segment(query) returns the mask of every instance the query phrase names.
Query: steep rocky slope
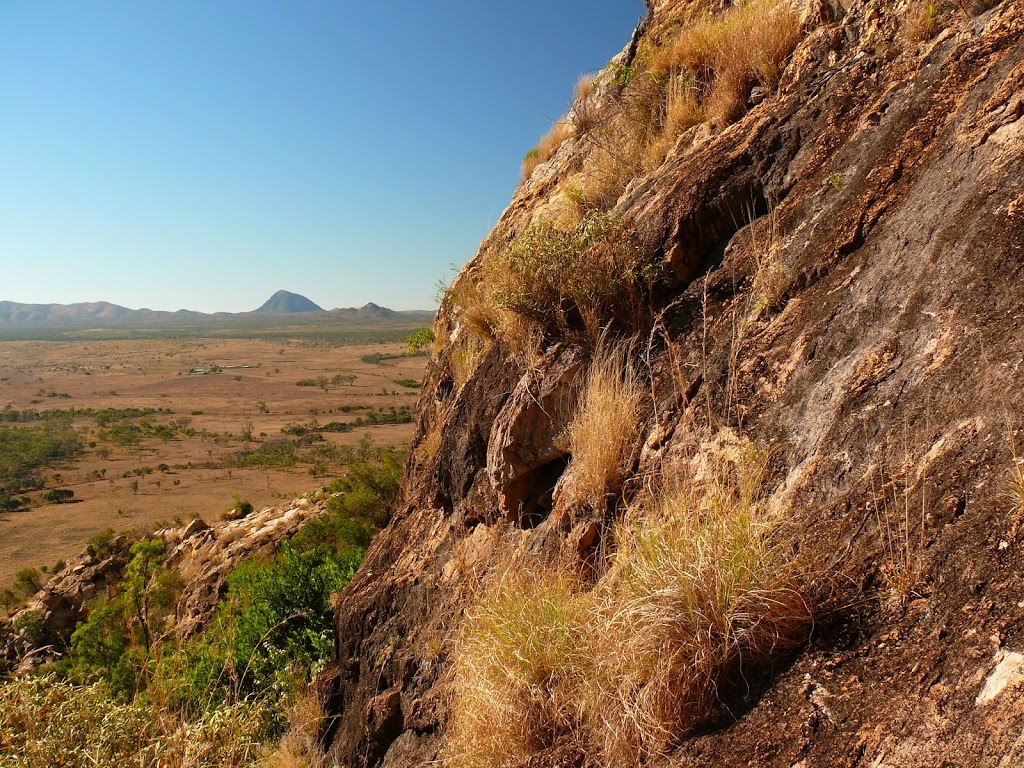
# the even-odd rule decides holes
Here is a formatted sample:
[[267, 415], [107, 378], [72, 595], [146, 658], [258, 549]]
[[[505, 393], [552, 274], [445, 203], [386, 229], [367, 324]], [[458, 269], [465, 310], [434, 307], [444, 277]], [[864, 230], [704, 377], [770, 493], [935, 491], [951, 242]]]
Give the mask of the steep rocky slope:
[[[812, 0], [797, 5], [802, 34], [775, 88], [756, 89], [739, 118], [682, 129], [663, 160], [637, 173], [610, 208], [648, 261], [667, 275], [643, 297], [650, 314], [633, 341], [636, 360], [650, 380], [638, 440], [608, 510], [570, 504], [575, 468], [562, 436], [592, 348], [584, 339], [548, 334], [524, 354], [501, 335], [469, 343], [476, 322], [464, 298], [487, 264], [537, 222], [558, 220], [580, 195], [574, 187], [596, 147], [578, 129], [587, 111], [614, 97], [617, 73], [694, 9], [721, 11], [725, 3], [656, 3], [630, 45], [568, 116], [571, 130], [550, 157], [537, 165], [445, 299], [435, 327], [439, 342], [421, 400], [417, 435], [406, 478], [406, 505], [376, 542], [337, 606], [337, 659], [322, 681], [326, 700], [325, 746], [337, 764], [405, 766], [441, 759], [453, 703], [452, 656], [466, 611], [494, 575], [576, 557], [586, 565], [610, 546], [613, 521], [647, 478], [662, 475], [721, 434], [741, 434], [768, 452], [771, 495], [784, 510], [790, 545], [811, 568], [815, 623], [800, 651], [780, 657], [741, 694], [723, 692], [722, 717], [677, 737], [663, 764], [694, 766], [1010, 766], [1024, 762], [1024, 560], [1019, 533], [1024, 501], [1010, 492], [1024, 433], [1024, 2], [936, 4]], [[529, 759], [530, 766], [586, 764], [585, 749], [556, 741]]]

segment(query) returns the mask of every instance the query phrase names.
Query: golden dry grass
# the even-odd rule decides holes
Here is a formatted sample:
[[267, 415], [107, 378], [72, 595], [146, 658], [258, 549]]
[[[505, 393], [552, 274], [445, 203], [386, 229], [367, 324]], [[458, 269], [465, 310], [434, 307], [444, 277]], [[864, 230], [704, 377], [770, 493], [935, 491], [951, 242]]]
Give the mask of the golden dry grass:
[[453, 380], [457, 389], [460, 388], [468, 382], [487, 351], [485, 343], [471, 337], [465, 337], [458, 342], [450, 352], [450, 367]]
[[750, 90], [756, 83], [767, 89], [775, 88], [787, 60], [802, 36], [802, 29], [798, 18], [789, 3], [776, 0], [751, 0], [716, 17], [707, 17], [683, 27], [679, 35], [654, 54], [651, 65], [652, 71], [671, 77], [685, 71], [706, 87], [705, 113], [721, 128], [736, 119], [745, 109]]
[[759, 313], [778, 305], [792, 285], [794, 273], [793, 269], [787, 266], [779, 232], [777, 218], [773, 210], [760, 224], [750, 226], [750, 247], [755, 263], [755, 271], [751, 286], [751, 296], [754, 303], [754, 312]]
[[195, 719], [185, 720], [146, 703], [121, 704], [100, 684], [77, 686], [50, 677], [17, 678], [0, 685], [0, 755], [14, 758], [17, 762], [2, 764], [30, 768], [51, 768], [58, 765], [98, 766], [102, 768], [126, 768], [163, 765], [179, 768], [240, 768], [253, 765], [265, 750], [259, 735], [267, 731], [269, 712], [259, 704], [243, 703], [218, 707]]
[[691, 469], [664, 480], [633, 508], [616, 532], [617, 550], [609, 570], [588, 593], [558, 573], [507, 575], [480, 597], [466, 619], [455, 652], [453, 723], [446, 740], [446, 754], [453, 767], [470, 768], [515, 764], [554, 744], [575, 743], [598, 765], [632, 766], [664, 754], [690, 731], [721, 716], [724, 701], [805, 642], [811, 618], [802, 576], [782, 545], [777, 509], [770, 504], [764, 489], [766, 458], [748, 442], [735, 439], [697, 455]]
[[563, 118], [555, 122], [550, 131], [541, 138], [536, 147], [524, 156], [522, 166], [522, 181], [529, 179], [536, 167], [553, 157], [561, 145], [571, 136], [572, 132], [565, 119]]
[[500, 767], [518, 764], [531, 755], [550, 746], [563, 734], [574, 731], [570, 675], [578, 664], [570, 659], [579, 651], [574, 604], [576, 599], [572, 585], [559, 575], [548, 572], [535, 574], [504, 574], [467, 612], [454, 653], [454, 694], [445, 745], [445, 758], [452, 768]]
[[603, 511], [607, 504], [607, 496], [619, 492], [624, 471], [638, 437], [640, 409], [644, 394], [642, 383], [630, 360], [630, 346], [623, 344], [605, 344], [599, 347], [589, 368], [577, 405], [575, 414], [567, 429], [568, 447], [571, 455], [572, 503]]
[[688, 128], [701, 124], [707, 119], [699, 87], [692, 78], [685, 74], [671, 77], [666, 90], [663, 125], [661, 131], [651, 139], [645, 152], [644, 163], [645, 169], [649, 171], [660, 166], [680, 135]]
[[929, 40], [939, 32], [942, 26], [942, 21], [938, 3], [931, 0], [919, 0], [910, 6], [904, 28], [904, 34], [911, 43], [920, 43]]
[[1015, 457], [1006, 484], [1005, 496], [1011, 504], [1014, 512], [1020, 512], [1024, 511], [1024, 463]]
[[720, 129], [739, 118], [746, 110], [750, 91], [756, 84], [769, 91], [776, 87], [788, 60], [804, 32], [789, 3], [778, 0], [748, 0], [720, 14], [690, 18], [658, 46], [647, 42], [631, 66], [613, 71], [617, 88], [611, 89], [599, 109], [594, 104], [577, 105], [578, 136], [590, 149], [583, 163], [580, 202], [584, 209], [609, 210], [616, 204], [632, 179], [642, 172], [657, 169], [684, 131], [709, 120]]
[[[874, 512], [879, 535], [881, 551], [880, 576], [885, 588], [884, 602], [892, 606], [901, 606], [915, 596], [923, 577], [924, 568], [925, 520], [924, 497], [919, 507], [913, 497], [913, 490], [906, 477], [905, 468], [888, 473], [881, 469], [872, 470], [870, 477]], [[909, 456], [904, 463], [909, 463]]]
[[721, 714], [721, 699], [733, 693], [745, 677], [761, 673], [805, 641], [811, 617], [797, 572], [776, 539], [779, 521], [761, 495], [765, 460], [749, 443], [742, 443], [722, 454], [709, 456], [703, 474], [666, 481], [643, 507], [639, 516], [618, 528], [619, 547], [609, 576], [597, 587], [590, 619], [598, 628], [587, 633], [595, 644], [590, 655], [596, 660], [584, 691], [589, 733], [605, 764], [630, 765], [664, 753], [689, 731]]
[[319, 747], [319, 734], [324, 718], [325, 702], [314, 684], [296, 698], [287, 713], [288, 730], [261, 763], [264, 768], [326, 768], [327, 762]]
[[597, 83], [597, 75], [593, 73], [588, 73], [579, 77], [574, 88], [574, 101], [579, 102], [585, 101], [595, 90]]

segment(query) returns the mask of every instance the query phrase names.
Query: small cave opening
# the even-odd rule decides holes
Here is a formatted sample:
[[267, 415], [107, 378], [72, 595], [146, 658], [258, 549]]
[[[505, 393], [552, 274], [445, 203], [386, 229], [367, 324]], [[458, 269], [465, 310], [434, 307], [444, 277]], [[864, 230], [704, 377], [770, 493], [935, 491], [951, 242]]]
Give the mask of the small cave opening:
[[553, 496], [555, 487], [569, 465], [570, 455], [563, 455], [525, 473], [508, 484], [504, 491], [504, 506], [508, 518], [522, 528], [531, 529], [543, 522], [550, 514], [553, 508]]

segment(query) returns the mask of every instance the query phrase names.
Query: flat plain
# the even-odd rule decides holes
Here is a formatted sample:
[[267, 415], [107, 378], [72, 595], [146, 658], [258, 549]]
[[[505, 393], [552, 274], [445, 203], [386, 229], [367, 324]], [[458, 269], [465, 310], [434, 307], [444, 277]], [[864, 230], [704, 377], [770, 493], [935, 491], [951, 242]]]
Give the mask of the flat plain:
[[[82, 449], [76, 458], [39, 470], [44, 487], [27, 493], [28, 507], [0, 514], [0, 588], [22, 568], [47, 566], [80, 552], [88, 539], [103, 530], [147, 530], [163, 522], [199, 516], [212, 521], [240, 499], [258, 508], [295, 497], [328, 483], [338, 466], [337, 453], [369, 436], [376, 445], [403, 446], [412, 438], [414, 413], [426, 356], [406, 356], [404, 343], [333, 344], [304, 338], [153, 338], [136, 340], [0, 341], [0, 409], [58, 416], [78, 433]], [[44, 491], [57, 488], [73, 491], [72, 503], [47, 503]], [[25, 428], [42, 422], [38, 416], [35, 421], [4, 420], [4, 428]]]

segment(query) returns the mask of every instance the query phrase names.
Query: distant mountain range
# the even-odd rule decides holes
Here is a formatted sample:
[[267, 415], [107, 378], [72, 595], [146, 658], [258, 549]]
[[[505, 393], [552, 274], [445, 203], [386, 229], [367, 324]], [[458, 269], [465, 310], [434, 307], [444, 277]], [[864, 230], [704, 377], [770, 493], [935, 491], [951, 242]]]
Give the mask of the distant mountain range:
[[109, 328], [144, 327], [226, 326], [238, 323], [246, 325], [264, 325], [283, 321], [305, 324], [326, 322], [351, 325], [430, 324], [435, 313], [421, 310], [395, 311], [370, 302], [359, 308], [341, 308], [325, 310], [304, 296], [282, 290], [276, 292], [262, 305], [252, 312], [234, 313], [219, 312], [210, 314], [183, 309], [175, 312], [159, 311], [144, 308], [135, 310], [107, 302], [64, 304], [27, 304], [0, 300], [0, 327]]

